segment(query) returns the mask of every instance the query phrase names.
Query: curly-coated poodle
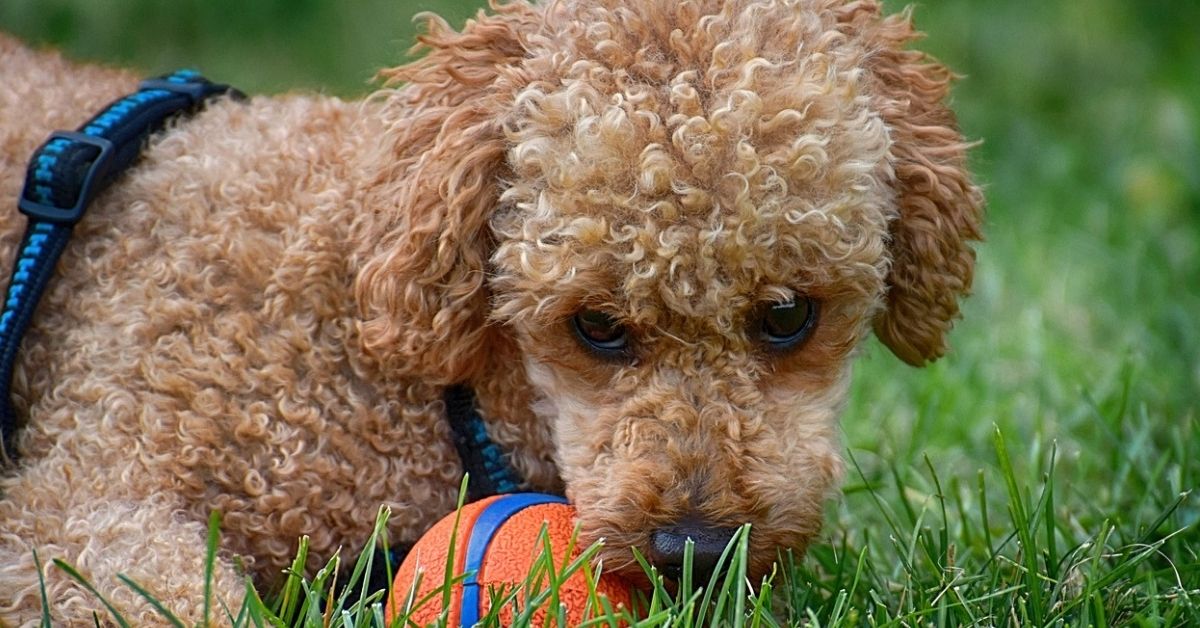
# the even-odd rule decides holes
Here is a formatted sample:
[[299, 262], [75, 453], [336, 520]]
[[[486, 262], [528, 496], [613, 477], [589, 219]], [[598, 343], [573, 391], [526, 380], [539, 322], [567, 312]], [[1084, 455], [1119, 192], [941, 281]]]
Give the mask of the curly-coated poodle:
[[[391, 538], [411, 541], [454, 506], [462, 474], [442, 400], [447, 385], [470, 385], [490, 434], [531, 489], [564, 492], [577, 505], [585, 542], [604, 538], [606, 568], [633, 568], [629, 546], [640, 548], [671, 573], [671, 540], [695, 535], [705, 554], [739, 524], [750, 522], [754, 576], [764, 574], [783, 547], [803, 551], [821, 527], [823, 505], [842, 474], [837, 422], [856, 349], [870, 329], [905, 362], [918, 365], [939, 357], [972, 275], [983, 201], [965, 166], [968, 147], [945, 100], [953, 75], [910, 44], [916, 37], [908, 13], [884, 16], [877, 0], [557, 0], [535, 5], [516, 0], [482, 13], [458, 31], [429, 16], [421, 59], [382, 73], [388, 85], [360, 103], [309, 94], [217, 101], [152, 138], [138, 163], [96, 201], [76, 230], [23, 343], [13, 382], [13, 402], [25, 422], [0, 489], [0, 624], [33, 624], [41, 606], [35, 557], [71, 562], [136, 624], [158, 621], [153, 609], [115, 577], [126, 573], [190, 622], [202, 614], [206, 520], [214, 509], [225, 516], [213, 596], [236, 609], [251, 578], [267, 588], [293, 559], [298, 536], [310, 536], [313, 562], [363, 546], [381, 503], [392, 506]], [[72, 128], [137, 84], [128, 72], [74, 64], [0, 37], [0, 198], [16, 202], [29, 156], [51, 130]], [[57, 569], [43, 569], [55, 617], [88, 623], [100, 603]], [[26, 221], [12, 209], [0, 217], [0, 260], [11, 260]]]

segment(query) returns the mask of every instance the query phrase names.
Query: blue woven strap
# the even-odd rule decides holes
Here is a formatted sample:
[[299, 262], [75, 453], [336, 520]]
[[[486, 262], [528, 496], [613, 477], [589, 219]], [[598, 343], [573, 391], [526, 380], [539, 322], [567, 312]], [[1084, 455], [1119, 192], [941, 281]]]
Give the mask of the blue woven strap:
[[489, 436], [483, 419], [475, 408], [475, 395], [469, 387], [458, 385], [446, 388], [444, 395], [449, 420], [454, 436], [454, 444], [468, 478], [467, 497], [472, 502], [493, 495], [516, 492], [522, 483], [520, 475], [508, 462], [502, 449]]
[[143, 82], [138, 91], [113, 102], [75, 132], [57, 131], [36, 151], [29, 164], [18, 207], [29, 219], [24, 238], [19, 248], [0, 317], [0, 452], [9, 461], [15, 456], [13, 440], [19, 424], [12, 404], [11, 381], [20, 344], [42, 294], [69, 239], [73, 226], [80, 220], [91, 201], [106, 188], [136, 159], [146, 138], [163, 127], [168, 119], [179, 113], [193, 111], [209, 98], [224, 94], [240, 97], [240, 93], [225, 85], [211, 83], [193, 71], [184, 70]]

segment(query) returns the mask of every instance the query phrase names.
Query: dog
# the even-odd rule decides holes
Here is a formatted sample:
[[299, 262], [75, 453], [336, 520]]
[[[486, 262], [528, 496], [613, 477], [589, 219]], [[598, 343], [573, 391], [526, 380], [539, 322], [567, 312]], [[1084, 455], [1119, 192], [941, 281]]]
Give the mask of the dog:
[[[206, 522], [214, 509], [224, 515], [212, 597], [236, 609], [251, 578], [260, 588], [277, 583], [305, 534], [315, 561], [363, 547], [381, 503], [390, 505], [389, 538], [411, 541], [454, 506], [463, 472], [446, 419], [445, 389], [469, 385], [492, 438], [531, 491], [565, 492], [578, 509], [583, 542], [604, 539], [605, 569], [637, 570], [629, 548], [640, 548], [668, 575], [679, 567], [681, 538], [697, 538], [697, 563], [708, 562], [738, 525], [750, 523], [751, 578], [766, 574], [782, 549], [803, 552], [819, 533], [823, 509], [843, 474], [837, 423], [857, 348], [871, 331], [903, 361], [918, 366], [942, 356], [962, 298], [970, 291], [984, 202], [966, 163], [969, 148], [946, 101], [953, 74], [909, 44], [918, 37], [908, 12], [885, 16], [877, 0], [556, 0], [537, 5], [515, 0], [481, 12], [458, 31], [431, 14], [421, 39], [424, 56], [381, 73], [382, 87], [359, 103], [314, 95], [218, 99], [150, 140], [137, 163], [94, 203], [77, 227], [22, 346], [13, 379], [13, 404], [26, 421], [15, 441], [18, 460], [0, 482], [0, 622], [18, 626], [38, 622], [41, 602], [37, 557], [69, 561], [135, 625], [159, 621], [155, 611], [116, 577], [125, 573], [190, 623], [203, 614]], [[30, 155], [53, 129], [71, 129], [138, 83], [127, 71], [75, 64], [3, 37], [0, 53], [0, 198], [17, 199]], [[100, 602], [59, 570], [42, 568], [55, 618], [90, 624]], [[12, 260], [26, 220], [13, 211], [0, 218], [0, 260]]]

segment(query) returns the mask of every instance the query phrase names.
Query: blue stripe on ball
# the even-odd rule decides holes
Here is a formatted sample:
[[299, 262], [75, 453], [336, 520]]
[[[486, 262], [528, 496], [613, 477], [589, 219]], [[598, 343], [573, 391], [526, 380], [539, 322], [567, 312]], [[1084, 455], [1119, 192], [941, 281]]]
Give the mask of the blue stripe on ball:
[[505, 495], [488, 504], [476, 519], [471, 531], [467, 547], [464, 568], [466, 575], [463, 584], [460, 621], [460, 626], [472, 626], [479, 622], [480, 600], [481, 593], [478, 577], [488, 547], [499, 528], [512, 516], [528, 507], [544, 504], [568, 504], [567, 500], [559, 496], [536, 493], [520, 493]]

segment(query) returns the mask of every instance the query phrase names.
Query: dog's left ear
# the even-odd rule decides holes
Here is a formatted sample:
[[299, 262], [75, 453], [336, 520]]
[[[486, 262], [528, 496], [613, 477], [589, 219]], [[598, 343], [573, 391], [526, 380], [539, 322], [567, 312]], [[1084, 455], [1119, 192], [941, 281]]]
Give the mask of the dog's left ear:
[[530, 4], [517, 2], [492, 6], [492, 14], [481, 13], [458, 33], [438, 17], [429, 15], [425, 34], [419, 38], [428, 54], [413, 63], [381, 73], [398, 89], [386, 94], [377, 116], [382, 120], [376, 152], [366, 158], [368, 224], [355, 235], [362, 248], [356, 255], [362, 262], [354, 287], [360, 317], [359, 332], [363, 346], [391, 376], [412, 376], [428, 382], [447, 383], [466, 381], [484, 362], [481, 351], [494, 344], [488, 340], [486, 267], [493, 245], [488, 223], [499, 197], [506, 167], [503, 113], [521, 76], [517, 67], [525, 52], [521, 34], [537, 30], [538, 16]]
[[954, 74], [923, 53], [906, 47], [920, 35], [913, 28], [909, 11], [881, 19], [875, 1], [851, 2], [843, 16], [843, 23], [853, 35], [864, 36], [873, 51], [867, 63], [875, 84], [874, 106], [888, 127], [891, 142], [890, 155], [898, 216], [890, 226], [891, 264], [885, 308], [874, 319], [875, 334], [903, 361], [918, 367], [943, 355], [947, 348], [946, 337], [959, 313], [959, 299], [970, 291], [976, 256], [969, 242], [979, 240], [984, 198], [966, 168], [966, 153], [971, 144], [963, 139], [954, 114], [945, 103]]

